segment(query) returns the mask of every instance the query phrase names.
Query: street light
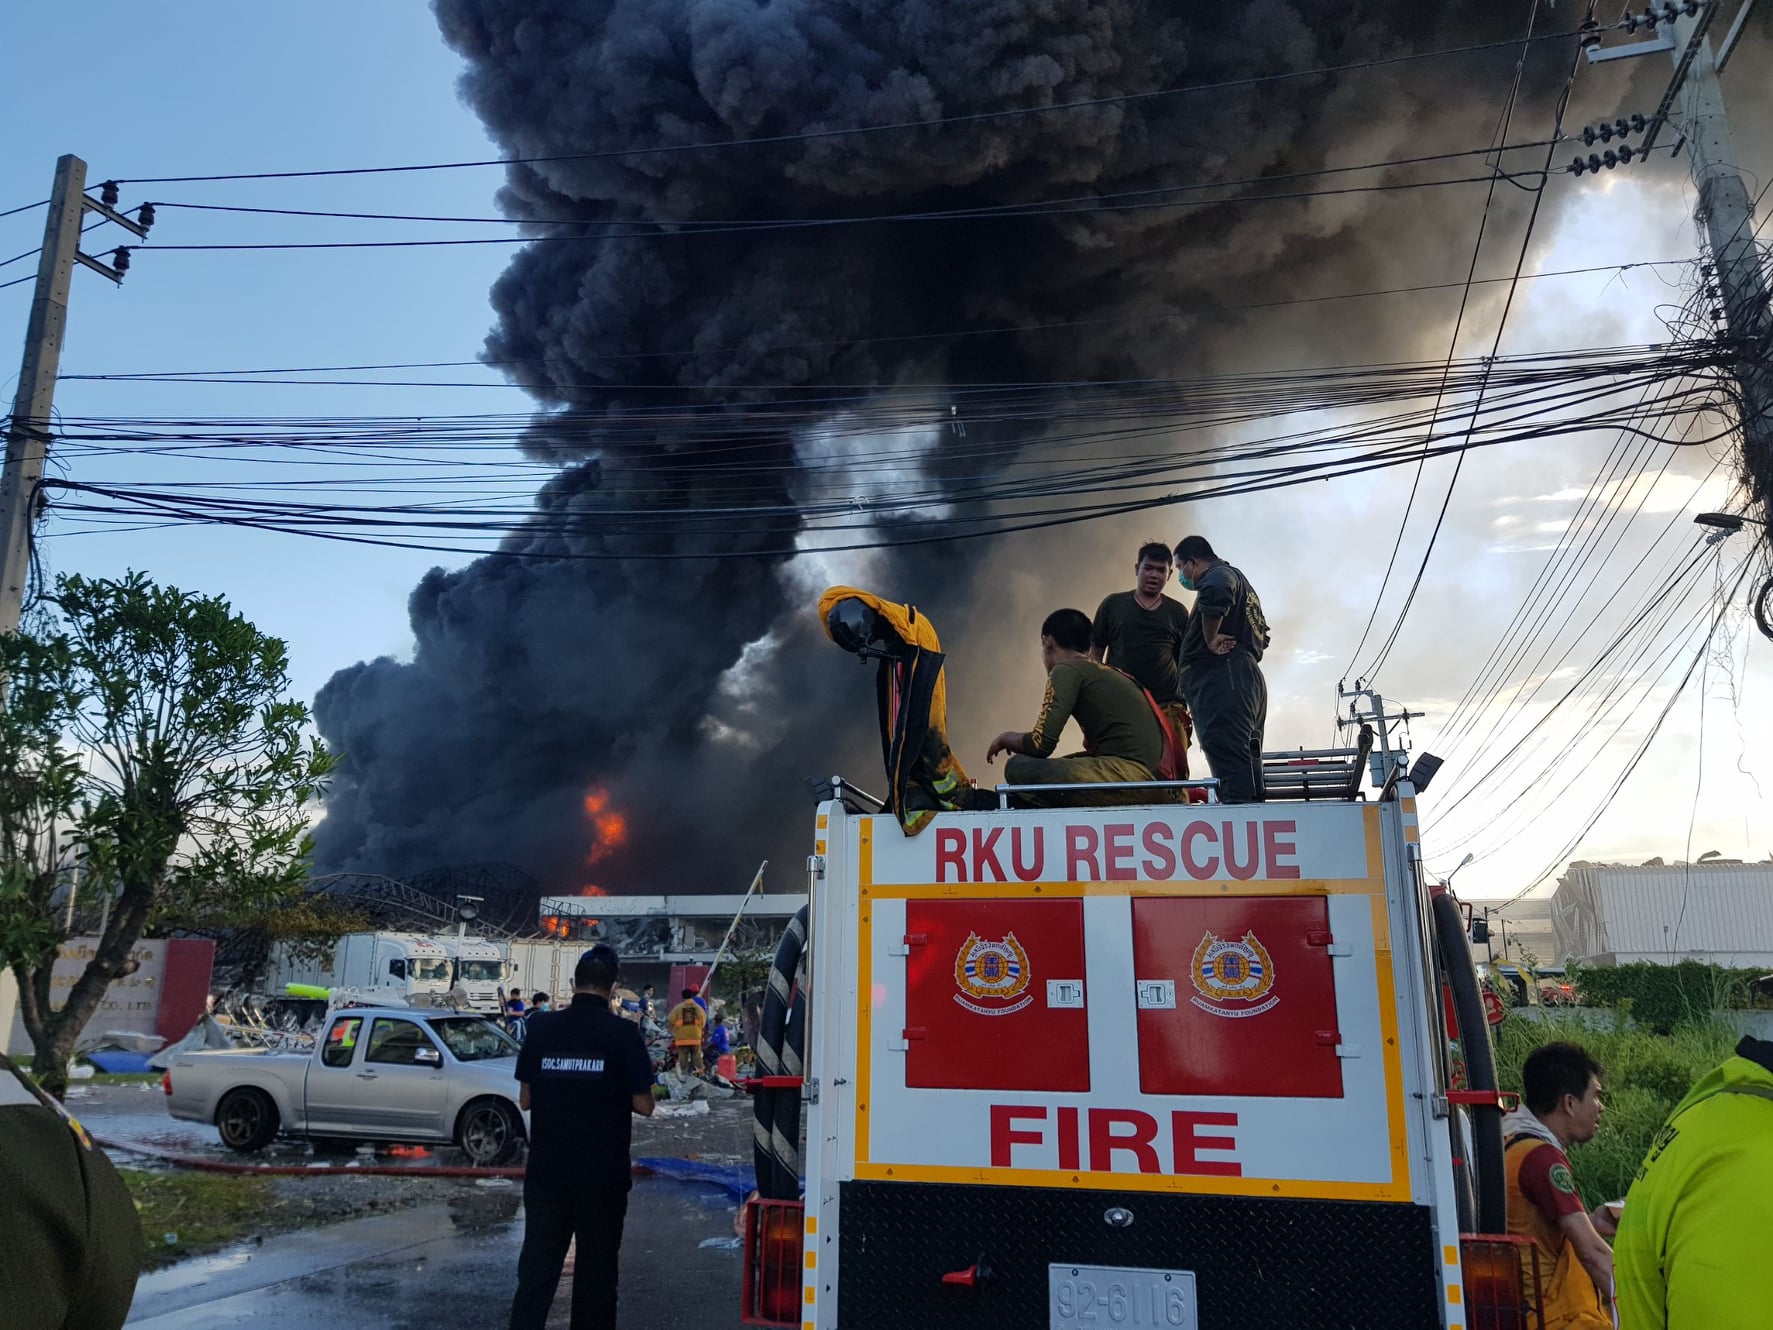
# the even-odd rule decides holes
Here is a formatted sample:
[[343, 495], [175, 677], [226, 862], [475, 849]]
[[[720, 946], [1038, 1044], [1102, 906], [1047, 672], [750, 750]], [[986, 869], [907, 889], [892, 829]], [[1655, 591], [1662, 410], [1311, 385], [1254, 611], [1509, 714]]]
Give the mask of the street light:
[[1703, 512], [1695, 515], [1694, 522], [1699, 525], [1716, 528], [1728, 532], [1739, 532], [1747, 522], [1764, 527], [1768, 525], [1764, 520], [1741, 514], [1722, 512]]
[[1461, 869], [1474, 861], [1475, 855], [1473, 852], [1468, 852], [1457, 866], [1450, 872], [1446, 876], [1443, 885], [1450, 886], [1453, 878]]

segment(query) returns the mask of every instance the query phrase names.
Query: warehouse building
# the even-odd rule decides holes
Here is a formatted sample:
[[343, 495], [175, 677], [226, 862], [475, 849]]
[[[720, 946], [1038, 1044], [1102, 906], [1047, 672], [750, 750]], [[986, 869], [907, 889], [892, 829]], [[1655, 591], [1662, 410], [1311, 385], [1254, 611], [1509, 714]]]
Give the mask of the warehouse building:
[[1660, 858], [1638, 865], [1572, 862], [1549, 899], [1555, 958], [1595, 964], [1666, 963], [1694, 960], [1732, 967], [1773, 969], [1773, 860], [1752, 863], [1706, 857], [1692, 863], [1665, 864]]

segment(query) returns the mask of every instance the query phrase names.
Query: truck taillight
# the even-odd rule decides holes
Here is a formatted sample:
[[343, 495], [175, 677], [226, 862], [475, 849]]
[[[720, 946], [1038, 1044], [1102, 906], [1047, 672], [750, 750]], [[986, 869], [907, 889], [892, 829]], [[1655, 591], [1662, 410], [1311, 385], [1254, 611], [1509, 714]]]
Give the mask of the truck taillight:
[[803, 1234], [804, 1202], [754, 1199], [746, 1204], [741, 1322], [747, 1325], [779, 1327], [799, 1327], [802, 1323]]
[[1466, 1235], [1461, 1238], [1466, 1325], [1471, 1330], [1543, 1330], [1543, 1308], [1539, 1290], [1541, 1286], [1538, 1248], [1530, 1239], [1508, 1235]]
[[162, 1090], [165, 1095], [171, 1096], [173, 1092], [171, 1079], [170, 1070], [164, 1072], [162, 1080]]

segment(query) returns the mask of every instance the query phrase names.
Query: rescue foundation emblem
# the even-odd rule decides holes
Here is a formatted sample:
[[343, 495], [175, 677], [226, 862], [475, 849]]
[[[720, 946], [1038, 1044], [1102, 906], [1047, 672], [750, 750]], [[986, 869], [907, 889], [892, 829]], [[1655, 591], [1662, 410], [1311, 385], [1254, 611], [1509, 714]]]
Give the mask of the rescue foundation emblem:
[[1006, 1015], [1020, 1010], [1032, 1003], [1033, 995], [1026, 992], [1032, 978], [1027, 954], [1013, 933], [1007, 933], [1001, 941], [990, 941], [971, 932], [955, 957], [955, 981], [959, 991], [954, 998], [957, 1003], [978, 1014], [992, 1016]]
[[1241, 940], [1221, 939], [1208, 930], [1195, 950], [1191, 965], [1191, 978], [1198, 995], [1190, 998], [1192, 1005], [1211, 1014], [1231, 1018], [1242, 1018], [1257, 1015], [1274, 1007], [1280, 999], [1270, 995], [1274, 984], [1274, 970], [1271, 958], [1253, 932], [1247, 932]]

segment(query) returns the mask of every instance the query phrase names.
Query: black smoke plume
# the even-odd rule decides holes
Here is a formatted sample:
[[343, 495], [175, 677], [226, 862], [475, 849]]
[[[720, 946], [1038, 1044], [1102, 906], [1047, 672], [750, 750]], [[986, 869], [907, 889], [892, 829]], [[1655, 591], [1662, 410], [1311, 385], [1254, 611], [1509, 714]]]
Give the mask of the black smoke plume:
[[[661, 222], [820, 218], [1012, 205], [1478, 147], [1487, 142], [1519, 52], [1515, 46], [1452, 60], [1037, 114], [763, 145], [512, 165], [499, 204], [546, 235], [622, 222], [644, 238], [540, 242], [519, 251], [492, 291], [498, 319], [484, 350], [543, 406], [525, 448], [561, 466], [537, 508], [582, 516], [577, 535], [518, 531], [504, 549], [525, 555], [612, 554], [610, 561], [494, 557], [428, 575], [412, 593], [413, 661], [375, 660], [340, 671], [318, 696], [319, 727], [345, 760], [317, 837], [322, 865], [397, 874], [456, 860], [511, 860], [559, 890], [590, 879], [634, 891], [738, 890], [762, 855], [797, 864], [808, 816], [800, 778], [839, 769], [873, 775], [872, 688], [816, 635], [809, 611], [820, 573], [781, 554], [799, 525], [776, 515], [717, 536], [671, 516], [710, 506], [792, 505], [805, 460], [844, 457], [811, 431], [747, 431], [742, 442], [598, 425], [639, 407], [727, 404], [740, 422], [780, 384], [1028, 383], [1201, 373], [1229, 363], [1378, 359], [1423, 333], [1417, 318], [1359, 323], [1335, 305], [1256, 323], [1214, 312], [1230, 302], [1461, 276], [1481, 186], [1296, 202], [694, 235]], [[1100, 99], [1520, 36], [1529, 6], [1105, 0], [434, 0], [444, 38], [467, 62], [461, 92], [514, 159], [753, 139]], [[987, 674], [999, 613], [972, 577], [977, 546], [875, 558], [867, 572], [880, 592], [920, 603]], [[1574, 47], [1566, 41], [1535, 49], [1518, 122], [1541, 138]], [[596, 867], [582, 798], [603, 785], [630, 820], [627, 844]], [[662, 524], [648, 536], [599, 533], [600, 508], [656, 509]], [[1058, 565], [1076, 552], [1076, 532], [1016, 546], [1024, 560]], [[941, 339], [923, 333], [1082, 322], [1082, 328]]]

